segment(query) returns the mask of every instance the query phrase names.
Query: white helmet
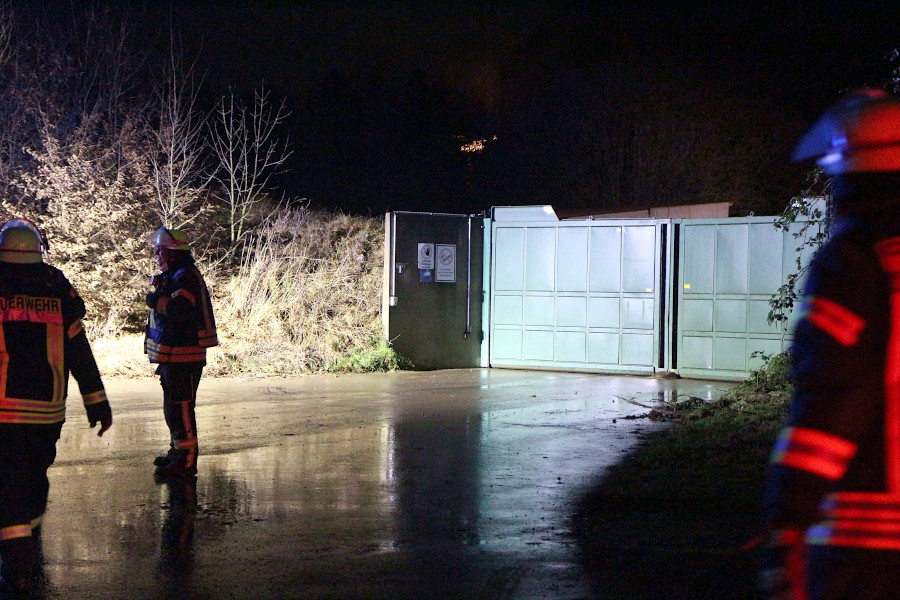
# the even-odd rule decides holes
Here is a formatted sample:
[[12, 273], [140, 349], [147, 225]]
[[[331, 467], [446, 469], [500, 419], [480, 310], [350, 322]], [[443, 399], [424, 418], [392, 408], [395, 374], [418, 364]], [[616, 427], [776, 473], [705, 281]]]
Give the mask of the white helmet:
[[170, 250], [191, 250], [186, 233], [179, 229], [171, 229], [164, 227], [160, 227], [150, 235], [150, 244], [152, 248], [166, 248]]
[[42, 236], [36, 226], [25, 218], [15, 218], [5, 223], [0, 229], [0, 262], [23, 264], [31, 264], [43, 262], [43, 254], [46, 249], [46, 245]]

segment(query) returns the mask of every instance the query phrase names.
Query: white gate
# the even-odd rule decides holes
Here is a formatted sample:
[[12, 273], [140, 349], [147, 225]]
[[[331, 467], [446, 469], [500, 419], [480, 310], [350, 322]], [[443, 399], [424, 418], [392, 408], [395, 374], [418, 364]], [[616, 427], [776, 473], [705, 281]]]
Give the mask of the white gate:
[[773, 217], [660, 220], [656, 219], [558, 220], [550, 207], [495, 208], [491, 225], [489, 351], [490, 366], [639, 374], [668, 370], [682, 375], [715, 379], [743, 379], [762, 362], [761, 354], [777, 354], [788, 346], [790, 323], [771, 325], [767, 322], [770, 298], [796, 269], [798, 255], [804, 264], [810, 256], [797, 253], [803, 243], [794, 237], [802, 222], [785, 231], [775, 229]]
[[640, 373], [650, 373], [666, 367], [665, 337], [662, 327], [667, 299], [664, 283], [665, 231], [669, 223], [655, 220], [559, 221], [551, 211], [526, 213], [526, 220], [521, 220], [520, 209], [511, 209], [509, 213], [495, 208], [492, 225], [490, 328], [490, 366]]
[[[772, 218], [750, 217], [744, 218], [683, 220], [678, 224], [679, 260], [676, 311], [676, 357], [674, 361], [681, 375], [742, 379], [763, 363], [759, 355], [773, 355], [787, 348], [791, 323], [769, 324], [770, 298], [797, 267], [799, 241], [792, 236], [801, 224], [786, 232], [775, 229]], [[808, 261], [809, 256], [801, 256], [802, 262]]]

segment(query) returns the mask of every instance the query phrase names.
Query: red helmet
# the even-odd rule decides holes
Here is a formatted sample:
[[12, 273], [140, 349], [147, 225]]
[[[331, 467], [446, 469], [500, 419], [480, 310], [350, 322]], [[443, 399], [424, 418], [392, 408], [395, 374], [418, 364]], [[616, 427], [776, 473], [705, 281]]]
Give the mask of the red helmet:
[[846, 96], [822, 116], [799, 142], [793, 154], [793, 160], [798, 161], [815, 158], [818, 165], [830, 176], [844, 173], [900, 171], [900, 100], [882, 90], [867, 89], [854, 92]]

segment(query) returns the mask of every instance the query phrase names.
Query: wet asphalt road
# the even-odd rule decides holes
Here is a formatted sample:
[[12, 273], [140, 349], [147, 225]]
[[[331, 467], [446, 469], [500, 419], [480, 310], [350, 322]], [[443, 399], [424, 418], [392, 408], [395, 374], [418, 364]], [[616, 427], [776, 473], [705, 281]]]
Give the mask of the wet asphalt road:
[[89, 428], [74, 387], [55, 465], [50, 469], [50, 504], [43, 529], [44, 597], [53, 599], [258, 598], [602, 598], [602, 591], [588, 588], [568, 526], [576, 496], [658, 424], [624, 417], [648, 412], [623, 398], [645, 403], [684, 394], [712, 399], [729, 385], [716, 382], [487, 369], [259, 379], [203, 380], [197, 410], [201, 454], [197, 480], [157, 483], [152, 476], [152, 458], [168, 446], [157, 381], [106, 381], [114, 412], [114, 427], [101, 439]]

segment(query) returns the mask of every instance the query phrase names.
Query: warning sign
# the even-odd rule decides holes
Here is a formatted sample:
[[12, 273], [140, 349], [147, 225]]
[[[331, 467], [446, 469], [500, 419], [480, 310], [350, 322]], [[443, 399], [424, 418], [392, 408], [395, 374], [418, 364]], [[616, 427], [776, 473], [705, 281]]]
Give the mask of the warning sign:
[[456, 245], [446, 244], [435, 244], [436, 268], [435, 281], [440, 282], [456, 282]]
[[434, 269], [434, 259], [435, 245], [432, 243], [418, 243], [418, 269], [425, 269], [427, 270]]

